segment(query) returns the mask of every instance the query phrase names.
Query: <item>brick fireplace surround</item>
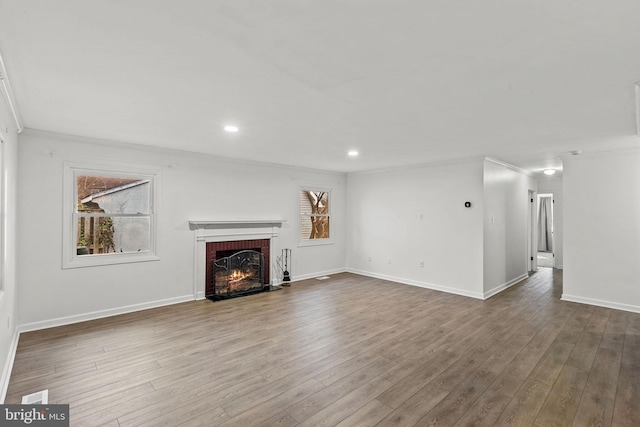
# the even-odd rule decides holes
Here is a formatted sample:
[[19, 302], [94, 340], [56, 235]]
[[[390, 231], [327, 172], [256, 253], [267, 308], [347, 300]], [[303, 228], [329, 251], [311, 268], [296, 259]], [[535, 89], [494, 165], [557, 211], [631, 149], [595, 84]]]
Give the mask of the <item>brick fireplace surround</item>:
[[[269, 273], [273, 268], [273, 263], [280, 251], [278, 233], [285, 220], [257, 219], [244, 219], [240, 220], [219, 220], [207, 221], [193, 220], [189, 221], [190, 229], [194, 231], [195, 258], [194, 263], [194, 299], [204, 299], [207, 292], [211, 292], [211, 256], [216, 257], [212, 252], [233, 249], [255, 249], [260, 248], [265, 257], [265, 280], [267, 284], [274, 285], [278, 283]], [[235, 243], [222, 243], [224, 242], [237, 242]]]

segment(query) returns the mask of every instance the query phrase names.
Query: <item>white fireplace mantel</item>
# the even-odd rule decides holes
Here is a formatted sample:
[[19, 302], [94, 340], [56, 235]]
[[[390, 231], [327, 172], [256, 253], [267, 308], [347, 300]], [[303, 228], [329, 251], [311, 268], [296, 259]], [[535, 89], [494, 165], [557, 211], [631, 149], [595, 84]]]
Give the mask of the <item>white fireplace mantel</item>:
[[233, 219], [231, 220], [190, 220], [189, 225], [192, 230], [198, 229], [217, 228], [226, 228], [249, 227], [269, 226], [268, 225], [280, 227], [287, 220], [277, 219]]
[[[226, 219], [222, 220], [189, 220], [189, 228], [194, 231], [195, 254], [194, 267], [194, 298], [199, 299], [205, 299], [206, 264], [206, 243], [226, 241], [270, 239], [270, 258], [273, 265], [280, 250], [278, 238], [278, 231], [286, 220], [278, 219]], [[271, 284], [276, 284], [273, 274], [270, 280]], [[271, 271], [275, 271], [272, 264]]]

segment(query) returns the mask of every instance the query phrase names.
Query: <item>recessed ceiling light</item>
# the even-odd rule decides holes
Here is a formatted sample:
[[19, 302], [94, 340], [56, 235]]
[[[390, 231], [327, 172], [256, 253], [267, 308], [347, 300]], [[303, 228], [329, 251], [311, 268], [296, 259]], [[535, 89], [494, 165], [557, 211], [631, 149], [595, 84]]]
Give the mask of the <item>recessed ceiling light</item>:
[[228, 132], [238, 132], [239, 130], [238, 126], [228, 125], [224, 127], [224, 130]]
[[545, 169], [543, 173], [546, 175], [550, 176], [555, 174], [556, 172], [556, 170], [552, 169]]
[[358, 151], [354, 150], [352, 150], [348, 152], [348, 156], [353, 157], [355, 157], [359, 155]]

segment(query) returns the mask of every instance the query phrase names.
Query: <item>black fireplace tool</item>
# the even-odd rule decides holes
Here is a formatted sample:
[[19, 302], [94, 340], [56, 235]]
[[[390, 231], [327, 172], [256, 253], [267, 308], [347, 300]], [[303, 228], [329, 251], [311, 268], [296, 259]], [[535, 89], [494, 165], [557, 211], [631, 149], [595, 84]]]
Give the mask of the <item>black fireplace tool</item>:
[[284, 266], [283, 279], [283, 283], [280, 285], [285, 286], [289, 288], [291, 279], [289, 271], [289, 259], [291, 255], [291, 249], [283, 249], [282, 251], [282, 255]]

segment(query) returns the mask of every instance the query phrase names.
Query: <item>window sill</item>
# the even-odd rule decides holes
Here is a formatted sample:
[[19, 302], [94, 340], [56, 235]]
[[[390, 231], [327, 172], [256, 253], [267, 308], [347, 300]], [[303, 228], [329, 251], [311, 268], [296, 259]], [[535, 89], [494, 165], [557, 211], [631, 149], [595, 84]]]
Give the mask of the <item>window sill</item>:
[[161, 259], [154, 253], [142, 253], [120, 254], [112, 254], [76, 256], [69, 260], [64, 260], [62, 268], [64, 269], [81, 268], [88, 267], [112, 265], [153, 261], [157, 261]]
[[310, 240], [299, 241], [298, 246], [299, 247], [319, 246], [326, 245], [331, 245], [336, 243], [331, 239], [312, 239]]

